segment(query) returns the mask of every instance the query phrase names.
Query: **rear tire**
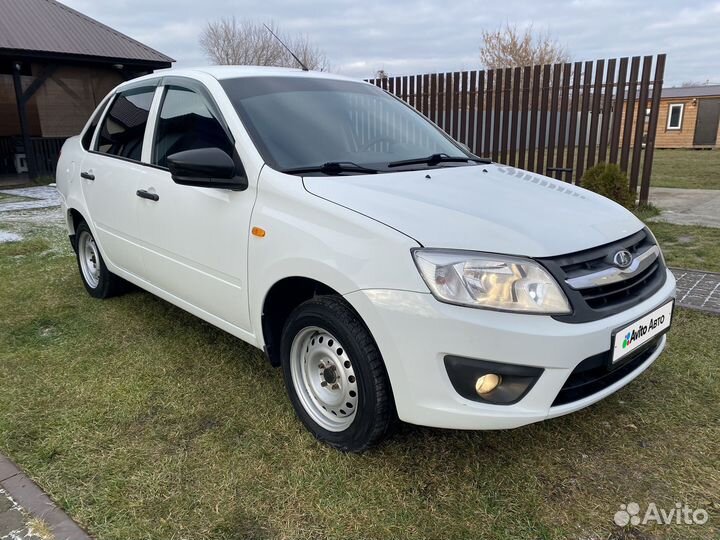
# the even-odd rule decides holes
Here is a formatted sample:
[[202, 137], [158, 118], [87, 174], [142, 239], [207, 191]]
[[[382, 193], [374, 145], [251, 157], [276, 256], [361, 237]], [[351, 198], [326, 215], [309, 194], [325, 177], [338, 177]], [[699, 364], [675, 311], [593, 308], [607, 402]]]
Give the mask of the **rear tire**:
[[92, 233], [86, 222], [81, 222], [76, 229], [76, 255], [81, 278], [88, 293], [95, 298], [105, 299], [121, 293], [125, 288], [126, 281], [108, 270]]
[[300, 420], [318, 440], [342, 451], [361, 452], [377, 444], [391, 433], [397, 423], [396, 414], [390, 384], [380, 352], [372, 336], [358, 316], [339, 296], [320, 296], [303, 303], [292, 312], [284, 327], [281, 343], [282, 365], [286, 387], [292, 404]]

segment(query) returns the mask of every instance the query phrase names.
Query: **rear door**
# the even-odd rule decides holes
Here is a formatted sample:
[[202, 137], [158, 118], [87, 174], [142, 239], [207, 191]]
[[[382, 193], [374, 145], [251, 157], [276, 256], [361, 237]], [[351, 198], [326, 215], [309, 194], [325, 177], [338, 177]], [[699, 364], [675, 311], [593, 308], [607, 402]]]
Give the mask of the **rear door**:
[[251, 214], [255, 198], [255, 182], [251, 181], [248, 190], [239, 191], [180, 185], [174, 182], [167, 167], [167, 156], [186, 150], [212, 147], [221, 149], [239, 162], [234, 139], [210, 93], [197, 81], [179, 78], [167, 78], [168, 84], [158, 92], [159, 105], [153, 119], [154, 127], [150, 161], [153, 166], [141, 178], [138, 188], [153, 197], [138, 199], [138, 223], [143, 231], [143, 254], [146, 278], [150, 283], [207, 314], [242, 330], [250, 331], [247, 285], [247, 248]]
[[138, 276], [142, 276], [142, 261], [139, 244], [142, 232], [137, 219], [139, 200], [136, 194], [139, 185], [149, 168], [141, 163], [145, 141], [145, 132], [157, 83], [122, 91], [115, 95], [101, 122], [91, 151], [85, 155], [80, 168], [80, 180], [92, 227], [105, 259], [111, 269], [117, 268]]

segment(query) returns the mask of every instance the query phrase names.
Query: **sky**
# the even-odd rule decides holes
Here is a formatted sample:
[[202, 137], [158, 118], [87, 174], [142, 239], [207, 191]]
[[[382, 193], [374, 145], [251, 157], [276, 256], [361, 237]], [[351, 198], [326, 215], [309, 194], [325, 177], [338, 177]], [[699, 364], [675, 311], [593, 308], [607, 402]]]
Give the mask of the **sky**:
[[583, 60], [663, 53], [668, 53], [664, 86], [678, 85], [687, 81], [720, 83], [720, 1], [624, 0], [505, 0], [496, 2], [461, 0], [316, 0], [309, 2], [294, 0], [194, 0], [60, 0], [68, 5], [176, 59], [176, 68], [208, 64], [198, 43], [198, 37], [207, 21], [231, 16], [262, 22], [272, 20], [285, 32], [304, 34], [328, 56], [334, 72], [353, 77], [366, 78], [383, 68], [390, 76], [481, 68], [478, 54], [481, 29], [495, 29], [508, 22], [522, 27], [532, 24], [535, 29], [548, 32], [569, 50], [572, 60]]

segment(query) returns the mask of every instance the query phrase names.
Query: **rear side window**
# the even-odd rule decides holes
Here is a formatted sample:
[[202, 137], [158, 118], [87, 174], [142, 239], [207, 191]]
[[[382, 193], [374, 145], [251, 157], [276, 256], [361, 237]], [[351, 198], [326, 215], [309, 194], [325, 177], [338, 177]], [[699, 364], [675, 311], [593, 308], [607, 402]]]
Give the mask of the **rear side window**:
[[105, 99], [100, 105], [92, 118], [91, 122], [86, 131], [82, 137], [81, 142], [82, 145], [85, 150], [90, 150], [92, 139], [95, 132], [101, 116], [107, 102]]
[[219, 148], [232, 157], [234, 152], [234, 144], [215, 115], [210, 109], [206, 101], [200, 94], [185, 88], [170, 86], [167, 90], [162, 104], [157, 124], [152, 163], [162, 167], [167, 167], [167, 156], [186, 150], [205, 148]]
[[97, 144], [97, 150], [102, 153], [140, 161], [142, 153], [143, 138], [155, 89], [154, 87], [129, 90], [118, 94], [107, 113], [100, 129]]

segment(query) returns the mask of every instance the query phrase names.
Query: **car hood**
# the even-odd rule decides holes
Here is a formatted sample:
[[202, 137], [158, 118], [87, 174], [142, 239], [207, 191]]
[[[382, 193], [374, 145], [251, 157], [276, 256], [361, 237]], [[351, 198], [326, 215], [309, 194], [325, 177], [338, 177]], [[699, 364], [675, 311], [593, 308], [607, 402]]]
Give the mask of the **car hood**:
[[371, 175], [308, 177], [303, 178], [306, 189], [313, 194], [382, 222], [411, 237], [424, 247], [463, 249], [535, 257], [545, 257], [571, 253], [611, 242], [637, 232], [644, 226], [632, 213], [608, 199], [578, 187], [540, 175], [501, 165], [484, 165], [441, 168]]

